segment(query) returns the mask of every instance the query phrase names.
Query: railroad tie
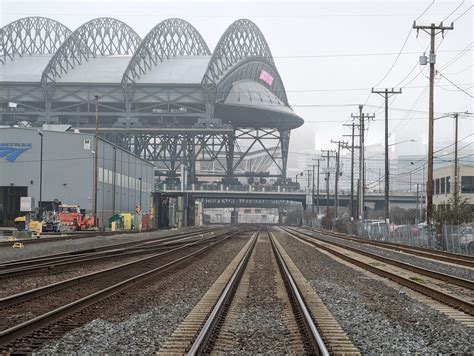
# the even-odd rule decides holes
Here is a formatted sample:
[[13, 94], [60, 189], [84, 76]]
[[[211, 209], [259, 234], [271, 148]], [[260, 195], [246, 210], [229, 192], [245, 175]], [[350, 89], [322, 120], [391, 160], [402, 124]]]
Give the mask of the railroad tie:
[[157, 355], [184, 354], [188, 351], [203, 325], [206, 321], [209, 314], [221, 295], [229, 280], [242, 259], [245, 253], [254, 239], [250, 239], [248, 243], [243, 248], [211, 287], [204, 295], [198, 303], [177, 328], [160, 349]]
[[321, 299], [302, 274], [278, 241], [278, 239], [274, 238], [275, 243], [281, 254], [294, 280], [304, 299], [308, 309], [315, 319], [319, 331], [328, 349], [332, 354], [341, 355], [360, 355], [359, 351], [350, 340], [345, 332], [338, 323], [334, 317], [326, 307]]

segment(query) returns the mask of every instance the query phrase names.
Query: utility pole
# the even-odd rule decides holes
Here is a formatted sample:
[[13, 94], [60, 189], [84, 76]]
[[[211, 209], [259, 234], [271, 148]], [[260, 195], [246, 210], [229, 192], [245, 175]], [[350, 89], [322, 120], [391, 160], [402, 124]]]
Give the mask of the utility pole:
[[[459, 205], [458, 194], [458, 185], [459, 187], [458, 180], [458, 117], [459, 113], [456, 112], [454, 115], [455, 121], [455, 144], [454, 171], [454, 188], [453, 190], [454, 204]], [[456, 207], [453, 208], [457, 208], [457, 205]]]
[[96, 101], [96, 116], [95, 139], [95, 146], [94, 169], [94, 180], [93, 209], [94, 227], [98, 227], [97, 218], [97, 201], [98, 195], [97, 197], [98, 187], [98, 161], [99, 141], [98, 137], [99, 121], [98, 111], [99, 95], [95, 94], [94, 96]]
[[420, 223], [419, 222], [419, 184], [416, 184], [416, 224]]
[[389, 136], [388, 109], [388, 101], [389, 97], [393, 95], [402, 93], [401, 89], [397, 90], [385, 88], [384, 90], [376, 90], [372, 87], [372, 93], [378, 94], [384, 97], [385, 103], [385, 188], [385, 193], [384, 216], [387, 223], [389, 222], [389, 173], [390, 175], [389, 168], [389, 142], [388, 144]]
[[326, 215], [328, 214], [329, 210], [329, 192], [330, 172], [330, 153], [335, 152], [332, 150], [322, 150], [323, 156], [326, 151], [327, 168], [326, 175]]
[[364, 114], [362, 110], [363, 110], [363, 105], [359, 105], [359, 115], [355, 115], [351, 114], [352, 118], [358, 118], [359, 120], [359, 169], [359, 194], [358, 201], [359, 219], [363, 221], [365, 218], [364, 200], [365, 194], [365, 156], [364, 158], [365, 150], [365, 119], [369, 120], [374, 118], [376, 114]]
[[[314, 216], [315, 211], [314, 207], [315, 193], [315, 166], [313, 163], [312, 168], [312, 203], [313, 201], [312, 208], [312, 213]], [[317, 207], [317, 214], [319, 214], [319, 180], [320, 162], [320, 158], [314, 160], [318, 161], [317, 162], [317, 169], [318, 167], [317, 174], [317, 203], [316, 201]]]
[[340, 148], [348, 144], [346, 141], [335, 141], [331, 140], [331, 143], [333, 143], [337, 144], [336, 160], [336, 164], [335, 185], [335, 199], [334, 203], [335, 209], [335, 217], [337, 220], [338, 208], [338, 187], [340, 171]]
[[317, 180], [317, 215], [319, 215], [320, 211], [319, 191], [320, 187], [320, 159], [318, 159], [318, 163]]
[[351, 214], [351, 218], [354, 219], [356, 215], [355, 213], [354, 194], [354, 157], [355, 149], [358, 148], [354, 145], [355, 133], [355, 126], [359, 126], [353, 122], [352, 124], [348, 125], [346, 124], [342, 126], [351, 126], [352, 130], [352, 131], [351, 135], [342, 135], [345, 136], [351, 136], [351, 146], [346, 145], [345, 148], [350, 149], [351, 151], [351, 177], [350, 200]]
[[440, 32], [444, 37], [444, 31], [451, 30], [454, 28], [453, 23], [449, 26], [444, 26], [442, 22], [438, 25], [432, 23], [429, 25], [417, 25], [415, 20], [413, 24], [413, 29], [417, 29], [417, 35], [420, 29], [430, 35], [430, 49], [429, 62], [430, 66], [429, 87], [429, 132], [428, 155], [428, 175], [426, 184], [427, 204], [427, 221], [430, 225], [433, 211], [433, 163], [434, 131], [434, 87], [435, 65], [436, 60], [435, 47], [435, 38]]

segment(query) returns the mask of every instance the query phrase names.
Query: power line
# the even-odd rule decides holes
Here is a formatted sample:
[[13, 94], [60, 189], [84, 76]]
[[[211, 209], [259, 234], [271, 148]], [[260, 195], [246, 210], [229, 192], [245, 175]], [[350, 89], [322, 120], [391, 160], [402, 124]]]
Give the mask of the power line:
[[458, 86], [458, 85], [454, 83], [449, 79], [441, 73], [438, 70], [439, 75], [445, 79], [461, 91], [467, 95], [472, 98], [474, 98], [474, 96], [462, 88]]
[[447, 16], [441, 21], [443, 22], [445, 21], [451, 16], [464, 4], [465, 0], [462, 0], [462, 2]]
[[[380, 81], [375, 85], [372, 87], [378, 87], [387, 77], [395, 66], [403, 51], [407, 43], [413, 28], [410, 27], [410, 28], [404, 41], [394, 61], [386, 73]], [[432, 6], [436, 0], [432, 0], [432, 1], [424, 11], [417, 17], [415, 21], [422, 17]], [[367, 104], [372, 92], [369, 92], [369, 93], [363, 105]]]
[[469, 11], [473, 8], [473, 6], [472, 4], [469, 8], [456, 18], [451, 22], [455, 22], [462, 17]]

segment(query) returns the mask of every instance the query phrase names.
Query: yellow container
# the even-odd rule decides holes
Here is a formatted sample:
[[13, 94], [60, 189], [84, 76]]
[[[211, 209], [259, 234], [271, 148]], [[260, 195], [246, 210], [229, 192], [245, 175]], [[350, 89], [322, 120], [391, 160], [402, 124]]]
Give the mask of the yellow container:
[[123, 217], [123, 229], [126, 230], [132, 230], [133, 216], [131, 213], [122, 213], [119, 215]]

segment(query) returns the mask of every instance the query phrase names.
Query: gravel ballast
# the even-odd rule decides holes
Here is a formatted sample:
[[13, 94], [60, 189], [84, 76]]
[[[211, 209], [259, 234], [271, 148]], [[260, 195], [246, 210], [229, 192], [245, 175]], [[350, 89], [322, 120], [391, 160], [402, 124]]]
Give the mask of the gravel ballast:
[[192, 309], [220, 274], [245, 244], [250, 234], [242, 237], [235, 237], [209, 252], [203, 255], [196, 257], [184, 267], [157, 278], [153, 282], [126, 292], [94, 307], [94, 314], [90, 319], [94, 319], [83, 326], [67, 333], [60, 339], [45, 346], [40, 350], [40, 354], [64, 353], [92, 354], [111, 353], [144, 354], [156, 352], [163, 343]]
[[350, 338], [363, 354], [438, 353], [474, 353], [472, 342], [472, 329], [407, 296], [399, 290], [391, 288], [380, 280], [369, 278], [365, 274], [336, 261], [315, 249], [293, 238], [277, 233], [284, 248], [313, 287]]
[[[220, 353], [245, 355], [262, 354], [287, 354], [292, 352], [290, 336], [286, 323], [288, 322], [285, 317], [285, 309], [291, 309], [291, 305], [288, 299], [283, 282], [279, 276], [279, 269], [275, 261], [268, 236], [261, 234], [256, 244], [255, 249], [250, 259], [222, 327], [219, 336], [223, 336], [222, 340], [218, 337], [213, 351]], [[232, 346], [228, 342], [229, 335], [232, 339]]]

